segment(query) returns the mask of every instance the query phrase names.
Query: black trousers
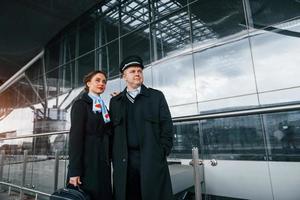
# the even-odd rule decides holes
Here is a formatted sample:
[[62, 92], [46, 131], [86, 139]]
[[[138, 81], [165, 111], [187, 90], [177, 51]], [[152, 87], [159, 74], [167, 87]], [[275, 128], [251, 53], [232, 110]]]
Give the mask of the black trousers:
[[141, 185], [140, 166], [140, 151], [136, 150], [132, 151], [129, 150], [128, 155], [127, 178], [126, 193], [126, 200], [142, 200], [141, 191]]

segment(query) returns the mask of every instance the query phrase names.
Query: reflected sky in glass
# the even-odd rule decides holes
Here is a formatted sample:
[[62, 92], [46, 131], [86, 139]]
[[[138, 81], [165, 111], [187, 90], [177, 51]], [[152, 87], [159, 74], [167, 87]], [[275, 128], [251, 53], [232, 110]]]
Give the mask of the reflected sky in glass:
[[254, 107], [259, 105], [258, 103], [258, 99], [256, 94], [252, 95], [250, 95], [237, 97], [231, 98], [222, 99], [210, 101], [198, 103], [198, 108], [201, 114], [203, 112], [209, 112], [207, 111], [214, 112], [226, 111], [235, 110], [249, 108]]
[[[298, 86], [300, 85], [300, 81], [299, 77], [300, 71], [299, 65], [300, 61], [300, 38], [269, 32], [263, 32], [263, 34], [256, 35], [251, 38], [255, 70], [257, 79], [258, 89], [259, 92], [290, 87]], [[300, 33], [300, 19], [299, 22], [291, 28], [289, 30]]]
[[150, 67], [152, 66], [148, 67], [143, 70], [144, 80], [144, 85], [147, 87], [153, 87], [152, 78], [152, 67]]
[[193, 66], [191, 54], [186, 56], [181, 56], [176, 58], [172, 58], [166, 61], [153, 66], [153, 86], [158, 89], [162, 91], [165, 95], [168, 102], [169, 106], [196, 102], [196, 98], [195, 87]]
[[119, 92], [121, 91], [121, 87], [120, 87], [121, 85], [120, 80], [118, 77], [117, 79], [109, 80], [107, 83], [105, 92], [101, 95], [103, 98], [108, 108], [109, 104], [110, 101], [111, 97], [110, 93], [111, 95], [114, 92]]
[[300, 97], [300, 88], [294, 88], [292, 89], [291, 89], [275, 91], [264, 93], [259, 94], [260, 103], [263, 105], [279, 103], [292, 102], [298, 101], [299, 103]]
[[194, 57], [195, 59], [196, 78], [197, 90], [198, 101], [204, 101], [208, 100], [221, 98], [247, 94], [252, 94], [256, 92], [253, 70], [249, 44], [247, 39], [243, 39], [241, 40], [219, 46], [196, 53]]
[[195, 102], [194, 104], [190, 104], [179, 106], [171, 106], [170, 108], [171, 116], [174, 117], [178, 117], [185, 116], [194, 115], [198, 114], [198, 110], [197, 105]]
[[33, 122], [34, 118], [33, 111], [29, 108], [20, 108], [12, 111], [7, 117], [2, 120], [1, 119], [0, 128], [0, 133], [3, 132], [12, 131], [16, 131], [17, 136], [27, 134], [32, 134], [33, 132]]

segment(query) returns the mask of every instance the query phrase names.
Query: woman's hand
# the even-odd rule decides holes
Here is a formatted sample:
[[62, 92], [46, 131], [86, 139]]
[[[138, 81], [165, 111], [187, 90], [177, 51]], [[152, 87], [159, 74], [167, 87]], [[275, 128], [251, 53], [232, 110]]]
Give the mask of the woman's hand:
[[70, 177], [69, 181], [69, 185], [70, 184], [76, 187], [77, 186], [83, 183], [80, 181], [80, 176], [75, 176], [77, 177]]

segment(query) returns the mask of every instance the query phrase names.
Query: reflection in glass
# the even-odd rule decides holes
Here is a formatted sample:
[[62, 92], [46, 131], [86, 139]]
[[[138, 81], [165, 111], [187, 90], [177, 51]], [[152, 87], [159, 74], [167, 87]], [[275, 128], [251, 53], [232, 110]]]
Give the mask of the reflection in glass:
[[95, 59], [94, 52], [89, 53], [89, 54], [82, 57], [77, 60], [78, 64], [78, 82], [76, 86], [82, 86], [83, 84], [83, 77], [90, 72], [94, 70], [95, 70]]
[[206, 101], [198, 103], [198, 108], [201, 114], [207, 113], [220, 112], [236, 110], [248, 109], [251, 108], [256, 107], [259, 105], [258, 101], [257, 94], [252, 94], [254, 95], [246, 95], [229, 98], [220, 99], [216, 100]]
[[147, 87], [153, 87], [152, 78], [152, 68], [153, 67], [149, 66], [145, 68], [144, 67], [143, 74], [144, 78], [144, 82], [143, 84]]
[[69, 91], [75, 87], [74, 80], [75, 82], [75, 61], [69, 63], [65, 65], [64, 65], [60, 68], [59, 73], [60, 80], [62, 80], [61, 87], [60, 85], [62, 93], [68, 92]]
[[121, 92], [124, 88], [119, 87], [121, 86], [120, 80], [118, 77], [117, 79], [109, 80], [108, 80], [105, 92], [101, 95], [101, 96], [105, 102], [108, 108], [108, 106], [111, 98], [111, 94], [114, 92]]
[[191, 43], [190, 32], [190, 23], [188, 13], [188, 9], [184, 8], [173, 14], [156, 22], [156, 23], [152, 25], [152, 40], [153, 56], [153, 60], [157, 60], [170, 54], [170, 52], [184, 48], [189, 47]]
[[153, 65], [152, 69], [153, 73], [153, 87], [157, 88], [163, 92], [168, 102], [169, 106], [179, 105], [181, 104], [192, 103], [196, 102], [196, 97], [194, 76], [193, 63], [191, 54], [186, 56], [183, 56], [170, 59], [162, 62], [157, 65]]
[[45, 62], [46, 72], [47, 72], [54, 69], [58, 67], [60, 63], [59, 64], [60, 48], [60, 40], [56, 40], [56, 41], [52, 43], [48, 46], [46, 47], [45, 56]]
[[290, 112], [275, 113], [269, 114], [263, 114], [263, 118], [265, 130], [267, 137], [267, 142], [270, 156], [270, 160], [277, 161], [300, 161], [300, 111], [292, 111]]
[[300, 97], [300, 87], [296, 87], [298, 88], [295, 88], [273, 91], [263, 93], [259, 93], [260, 104], [262, 105], [281, 104], [292, 104], [299, 103]]
[[79, 26], [79, 55], [81, 55], [95, 48], [95, 22], [93, 19], [89, 18], [85, 18]]
[[148, 11], [149, 6], [145, 3], [141, 1], [141, 2], [134, 0], [130, 0], [128, 1], [124, 1], [121, 6], [121, 36], [124, 34], [132, 31], [149, 23], [150, 22], [149, 17], [149, 9]]
[[299, 17], [300, 13], [300, 5], [298, 1], [294, 1], [276, 0], [278, 1], [270, 0], [265, 0], [261, 1], [255, 0], [257, 1], [249, 1], [251, 9], [251, 16], [252, 14], [254, 28], [265, 28], [269, 25], [269, 28], [275, 24], [276, 24], [280, 23], [284, 21], [288, 21], [293, 19]]
[[291, 36], [282, 34], [276, 30], [273, 32], [264, 31], [251, 37], [252, 49], [258, 89], [259, 92], [286, 88], [298, 86], [300, 85], [300, 81], [297, 75], [300, 73], [299, 66], [300, 59], [299, 55], [300, 35], [300, 20], [295, 20], [295, 22], [288, 22], [279, 25], [283, 28], [288, 31], [293, 31], [299, 35], [298, 37]]
[[24, 82], [22, 82], [24, 89], [24, 90], [17, 91], [23, 93], [25, 90], [25, 86], [26, 88], [26, 89], [29, 93], [31, 91], [30, 99], [32, 99], [32, 103], [35, 102], [41, 102], [41, 99], [45, 99], [45, 93], [44, 82], [43, 75], [44, 77], [43, 71], [42, 60], [38, 60], [38, 61], [33, 64], [32, 64], [30, 68], [26, 70]]
[[172, 151], [170, 157], [171, 158], [191, 158], [192, 156], [191, 151], [193, 147], [198, 147], [200, 152], [200, 143], [199, 130], [199, 126], [198, 122], [189, 122], [187, 123], [175, 123], [174, 125], [173, 134], [174, 132], [173, 145]]
[[69, 62], [70, 60], [75, 58], [76, 38], [76, 28], [73, 26], [66, 31], [66, 32], [64, 36], [64, 41], [63, 39], [64, 47], [64, 56], [65, 62]]
[[122, 57], [124, 58], [131, 55], [139, 55], [143, 60], [145, 65], [150, 63], [150, 57], [149, 50], [150, 52], [149, 39], [149, 28], [144, 29], [138, 30], [125, 36], [121, 38], [122, 53]]
[[201, 120], [201, 130], [203, 138], [203, 143], [204, 153], [205, 159], [215, 158], [219, 159], [232, 160], [264, 160], [265, 156], [265, 150], [264, 141], [261, 122], [259, 115], [253, 115], [249, 116], [244, 116], [215, 119]]
[[256, 93], [256, 89], [249, 44], [247, 39], [242, 39], [237, 41], [229, 43], [199, 52], [194, 54], [196, 73], [197, 91], [198, 101], [203, 101], [227, 97]]
[[24, 108], [16, 108], [11, 111], [8, 116], [7, 116], [1, 120], [0, 133], [1, 136], [5, 138], [6, 137], [13, 137], [22, 135], [27, 134], [32, 134], [33, 132], [33, 127], [34, 113], [32, 109], [33, 108], [26, 107]]
[[189, 104], [177, 106], [171, 106], [169, 107], [171, 114], [172, 117], [179, 117], [193, 115], [199, 114], [198, 110], [197, 105], [196, 103], [191, 103], [193, 104]]
[[[117, 5], [116, 8], [111, 10], [107, 13], [103, 14], [99, 19], [99, 38], [100, 47], [118, 38], [119, 34], [119, 11]], [[107, 2], [108, 5], [111, 2]], [[102, 9], [104, 7], [103, 5]]]
[[[36, 138], [8, 139], [4, 140], [0, 146], [1, 153], [3, 157], [3, 181], [22, 186], [23, 185], [28, 188], [48, 193], [52, 193], [54, 191], [55, 161], [55, 154], [58, 155], [59, 168], [58, 173], [58, 187], [64, 187], [67, 175], [68, 155], [68, 139], [67, 134], [57, 134], [59, 135], [45, 136]], [[23, 183], [23, 172], [24, 163], [26, 164], [25, 181]], [[27, 156], [25, 158], [25, 150]], [[41, 142], [46, 141], [48, 142]]]
[[195, 3], [190, 4], [190, 12], [192, 27], [193, 43], [201, 43], [217, 41], [217, 39], [225, 38], [226, 36], [230, 36], [240, 32], [247, 29], [243, 24], [245, 24], [244, 14], [243, 1], [229, 0], [225, 1], [215, 0], [208, 1], [195, 1]]
[[176, 1], [170, 0], [153, 0], [151, 5], [153, 18], [152, 21], [159, 19], [180, 9], [186, 6], [187, 4], [187, 0]]
[[59, 74], [59, 70], [57, 67], [57, 69], [50, 71], [46, 73], [47, 83], [47, 89], [48, 97], [52, 97], [56, 96], [60, 93], [60, 89], [59, 85], [60, 87]]
[[114, 77], [118, 75], [119, 75], [119, 41], [115, 41], [103, 47], [99, 50], [97, 51], [97, 55], [99, 58], [99, 65], [101, 69], [107, 73], [108, 77]]

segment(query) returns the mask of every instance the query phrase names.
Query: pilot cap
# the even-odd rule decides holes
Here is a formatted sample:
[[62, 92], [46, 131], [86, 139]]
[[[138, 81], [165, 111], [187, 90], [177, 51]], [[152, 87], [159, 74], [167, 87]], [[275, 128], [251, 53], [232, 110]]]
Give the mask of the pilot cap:
[[120, 72], [123, 73], [125, 69], [126, 69], [131, 66], [139, 66], [143, 69], [144, 68], [143, 61], [141, 58], [141, 57], [134, 55], [130, 56], [129, 56], [124, 59], [123, 60], [120, 65]]

